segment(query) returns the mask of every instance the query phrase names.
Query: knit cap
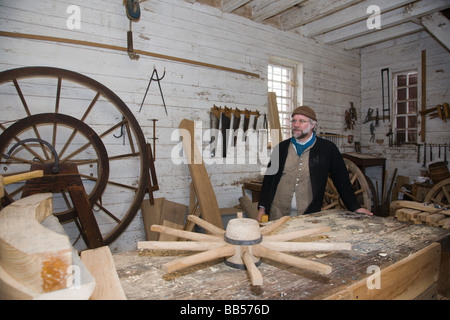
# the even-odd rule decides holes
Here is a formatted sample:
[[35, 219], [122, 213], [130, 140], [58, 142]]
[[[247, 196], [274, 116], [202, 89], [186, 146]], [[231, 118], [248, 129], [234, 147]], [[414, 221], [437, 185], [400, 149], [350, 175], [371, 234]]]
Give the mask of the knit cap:
[[315, 121], [317, 121], [316, 114], [314, 111], [314, 110], [307, 106], [300, 106], [293, 111], [292, 116], [292, 117], [297, 114], [306, 116], [307, 117]]

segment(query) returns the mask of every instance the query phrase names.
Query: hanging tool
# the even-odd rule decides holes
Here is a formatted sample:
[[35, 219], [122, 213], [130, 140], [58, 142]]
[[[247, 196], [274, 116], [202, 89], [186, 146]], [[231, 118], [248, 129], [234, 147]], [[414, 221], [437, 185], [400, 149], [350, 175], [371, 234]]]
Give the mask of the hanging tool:
[[374, 110], [370, 108], [369, 107], [368, 112], [364, 121], [363, 124], [367, 123], [371, 121], [372, 121], [372, 115]]
[[158, 138], [156, 138], [156, 121], [158, 121], [158, 119], [150, 119], [153, 123], [153, 135], [152, 140], [153, 138], [153, 155], [152, 159], [153, 161], [156, 160], [156, 145], [155, 143]]
[[444, 146], [444, 162], [447, 163], [447, 143], [445, 143]]
[[233, 130], [234, 139], [233, 145], [236, 146], [237, 138], [237, 131], [239, 127], [241, 115], [241, 112], [237, 107], [234, 113], [233, 120], [233, 126], [232, 124]]
[[133, 52], [133, 45], [132, 26], [132, 22], [134, 21], [138, 21], [140, 18], [140, 13], [141, 15], [139, 1], [137, 0], [126, 0], [124, 2], [126, 9], [126, 14], [130, 21], [129, 27], [129, 31], [127, 33], [127, 51], [130, 58], [130, 59], [134, 60], [138, 60], [139, 59], [139, 55]]
[[259, 111], [255, 116], [254, 118], [253, 129], [256, 130], [257, 126], [258, 119], [260, 115]]
[[370, 125], [370, 130], [371, 136], [370, 141], [373, 142], [374, 142], [375, 136], [375, 127], [373, 123], [373, 121]]
[[215, 105], [214, 105], [210, 113], [210, 125], [211, 131], [210, 146], [211, 144], [210, 155], [211, 157], [215, 157], [215, 154], [217, 146], [218, 136], [220, 121], [220, 109]]
[[[387, 112], [387, 118], [390, 122], [390, 89], [389, 72], [389, 68], [385, 68], [381, 70], [382, 90], [382, 98], [383, 110], [382, 108], [383, 116], [383, 123], [385, 120], [385, 112]], [[385, 88], [384, 81], [386, 77], [387, 83], [387, 103], [388, 107], [386, 109], [385, 104]]]
[[125, 118], [126, 117], [122, 116], [122, 122], [123, 122], [121, 126], [120, 133], [120, 134], [116, 136], [114, 133], [113, 135], [116, 139], [117, 138], [123, 137], [123, 145], [125, 145], [125, 131], [126, 125]]
[[[143, 105], [148, 91], [151, 83], [153, 81], [157, 81], [158, 83], [159, 88], [161, 96], [164, 106], [166, 115], [168, 115], [166, 106], [163, 94], [160, 83], [160, 81], [165, 77], [166, 71], [164, 68], [164, 72], [161, 78], [159, 78], [158, 73], [156, 67], [154, 67], [153, 72], [150, 78], [145, 94], [139, 110], [139, 113], [141, 110]], [[154, 74], [157, 77], [155, 78], [154, 79]]]
[[424, 161], [422, 167], [426, 167], [426, 148], [427, 144], [425, 142], [424, 145]]
[[244, 123], [243, 127], [244, 133], [247, 132], [249, 126], [250, 114], [251, 116], [250, 111], [250, 110], [245, 109], [244, 114]]
[[223, 148], [222, 150], [223, 158], [226, 158], [227, 146], [227, 131], [230, 127], [231, 119], [231, 109], [230, 109], [225, 106], [224, 110], [222, 112], [222, 117], [221, 115], [222, 122], [222, 126], [221, 130], [222, 134], [222, 142]]
[[375, 127], [379, 127], [379, 111], [377, 107], [376, 112]]
[[432, 146], [432, 144], [430, 144], [430, 161], [433, 161]]
[[393, 133], [392, 128], [389, 128], [389, 132], [385, 135], [388, 137], [389, 141], [389, 146], [392, 147], [393, 145]]

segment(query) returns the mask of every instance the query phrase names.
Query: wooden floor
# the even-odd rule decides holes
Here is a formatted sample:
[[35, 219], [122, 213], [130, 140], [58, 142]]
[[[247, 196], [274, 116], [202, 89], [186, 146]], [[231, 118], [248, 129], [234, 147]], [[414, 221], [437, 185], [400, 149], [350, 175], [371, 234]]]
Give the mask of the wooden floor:
[[281, 233], [320, 226], [329, 226], [332, 232], [307, 238], [300, 241], [337, 242], [351, 242], [352, 251], [325, 253], [302, 253], [296, 255], [329, 265], [334, 269], [330, 274], [325, 275], [303, 270], [267, 260], [263, 260], [259, 268], [263, 276], [263, 286], [252, 286], [245, 270], [234, 269], [224, 264], [222, 259], [188, 268], [179, 272], [166, 274], [159, 268], [162, 264], [192, 253], [188, 252], [161, 251], [136, 251], [113, 254], [114, 260], [123, 289], [128, 299], [169, 299], [173, 300], [190, 299], [324, 299], [366, 278], [372, 274], [369, 268], [374, 266], [383, 269], [404, 259], [435, 242], [442, 242], [442, 250], [448, 250], [450, 231], [439, 228], [410, 224], [389, 218], [373, 216], [352, 215], [343, 210], [332, 210], [293, 218], [276, 232]]

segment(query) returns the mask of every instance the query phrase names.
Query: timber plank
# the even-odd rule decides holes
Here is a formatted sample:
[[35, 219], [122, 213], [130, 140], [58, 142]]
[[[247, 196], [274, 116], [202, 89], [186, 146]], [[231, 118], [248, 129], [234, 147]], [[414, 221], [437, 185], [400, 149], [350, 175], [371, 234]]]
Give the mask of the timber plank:
[[188, 165], [195, 191], [199, 204], [201, 214], [203, 219], [218, 227], [224, 229], [216, 196], [204, 164], [202, 158], [200, 150], [197, 145], [194, 138], [194, 121], [183, 119], [179, 126], [181, 132], [183, 148], [185, 152]]
[[95, 279], [96, 285], [95, 289], [90, 299], [93, 300], [126, 300], [126, 297], [117, 274], [114, 262], [109, 247], [105, 246], [94, 249], [88, 250], [81, 252], [81, 260]]

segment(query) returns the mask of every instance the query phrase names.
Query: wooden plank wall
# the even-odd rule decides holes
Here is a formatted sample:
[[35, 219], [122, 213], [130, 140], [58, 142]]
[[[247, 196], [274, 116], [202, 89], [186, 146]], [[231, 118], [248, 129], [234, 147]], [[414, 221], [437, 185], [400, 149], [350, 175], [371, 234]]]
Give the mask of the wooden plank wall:
[[[283, 32], [268, 25], [258, 24], [236, 15], [224, 14], [219, 9], [179, 0], [160, 0], [141, 3], [141, 20], [133, 24], [134, 48], [141, 50], [209, 63], [259, 74], [259, 78], [225, 71], [143, 56], [137, 61], [131, 60], [125, 52], [32, 40], [0, 37], [0, 71], [17, 67], [43, 65], [69, 69], [87, 75], [101, 82], [121, 97], [135, 115], [150, 143], [153, 136], [152, 119], [156, 118], [156, 169], [160, 190], [154, 195], [187, 205], [189, 201], [189, 184], [191, 180], [186, 164], [175, 165], [171, 160], [171, 154], [179, 143], [175, 130], [183, 118], [198, 121], [204, 130], [209, 127], [209, 111], [213, 105], [255, 110], [267, 114], [267, 64], [271, 56], [294, 60], [303, 64], [303, 101], [316, 109], [321, 131], [344, 133], [344, 114], [352, 101], [358, 111], [360, 107], [360, 57], [357, 51], [345, 51], [338, 47], [327, 46], [305, 38], [294, 32]], [[125, 47], [129, 23], [122, 1], [40, 0], [21, 0], [0, 3], [0, 29], [4, 31], [43, 35], [95, 42]], [[235, 158], [232, 164], [206, 164], [221, 208], [234, 206], [242, 194], [241, 180], [258, 176], [261, 166], [246, 160], [240, 165]], [[136, 241], [145, 239], [140, 212], [123, 235], [111, 245], [112, 252], [135, 249]], [[153, 82], [141, 112], [139, 110], [153, 67], [157, 67], [160, 77], [166, 69], [166, 75], [161, 84], [168, 110], [166, 117], [157, 85]], [[70, 30], [66, 23], [71, 14], [66, 11], [71, 4], [80, 7], [81, 29]], [[76, 236], [69, 225], [65, 225], [71, 237]], [[351, 134], [359, 137], [359, 124]]]
[[[450, 101], [450, 53], [426, 32], [422, 32], [366, 47], [361, 50], [361, 116], [364, 120], [369, 108], [380, 110], [380, 116], [382, 115], [381, 74], [381, 69], [389, 68], [392, 83], [392, 73], [412, 70], [417, 70], [418, 74], [419, 90], [418, 109], [421, 110], [421, 56], [422, 50], [426, 50], [426, 105], [427, 109], [443, 103]], [[380, 121], [380, 125], [375, 131], [375, 140], [383, 140], [384, 143], [370, 142], [370, 123], [361, 125], [361, 131], [362, 151], [387, 158], [388, 184], [396, 167], [398, 170], [397, 175], [413, 177], [419, 176], [421, 170], [426, 170], [430, 162], [429, 147], [427, 151], [427, 162], [426, 167], [422, 167], [423, 163], [423, 148], [421, 148], [420, 162], [417, 164], [417, 147], [390, 148], [388, 139], [386, 135], [389, 130], [389, 122]], [[450, 130], [449, 123], [437, 118], [431, 119], [427, 115], [426, 120], [426, 143], [441, 144], [450, 143]], [[371, 178], [378, 181], [381, 189], [381, 176], [379, 168], [370, 168], [366, 171]], [[433, 162], [444, 161], [444, 153], [441, 149], [441, 158], [438, 157], [438, 148], [433, 148]], [[450, 154], [447, 149], [447, 160]], [[420, 137], [418, 143], [423, 144]]]

